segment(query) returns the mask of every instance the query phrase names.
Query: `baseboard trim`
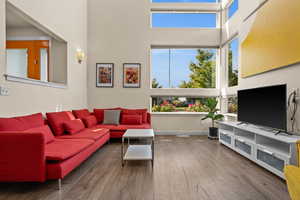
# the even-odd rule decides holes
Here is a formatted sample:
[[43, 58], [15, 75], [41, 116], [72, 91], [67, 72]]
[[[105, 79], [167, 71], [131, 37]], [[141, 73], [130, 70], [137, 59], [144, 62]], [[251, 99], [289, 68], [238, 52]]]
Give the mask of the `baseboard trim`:
[[155, 130], [155, 135], [175, 135], [173, 136], [178, 135], [208, 135], [208, 131], [191, 130]]

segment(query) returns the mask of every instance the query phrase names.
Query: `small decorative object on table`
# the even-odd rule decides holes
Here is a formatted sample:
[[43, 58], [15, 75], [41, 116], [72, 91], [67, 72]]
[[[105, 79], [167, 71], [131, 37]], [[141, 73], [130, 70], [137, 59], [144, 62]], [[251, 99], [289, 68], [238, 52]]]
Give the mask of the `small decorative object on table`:
[[99, 87], [113, 87], [114, 77], [114, 64], [112, 63], [97, 63], [96, 66], [96, 86]]
[[216, 98], [208, 98], [204, 105], [206, 106], [208, 110], [208, 114], [201, 120], [209, 119], [208, 118], [212, 120], [212, 127], [209, 128], [209, 132], [208, 137], [210, 139], [218, 139], [218, 129], [219, 128], [215, 127], [215, 121], [223, 119], [224, 116], [222, 114], [218, 114], [219, 109], [217, 109], [218, 101]]
[[124, 63], [123, 66], [123, 87], [126, 88], [140, 88], [141, 76], [141, 64], [137, 63]]

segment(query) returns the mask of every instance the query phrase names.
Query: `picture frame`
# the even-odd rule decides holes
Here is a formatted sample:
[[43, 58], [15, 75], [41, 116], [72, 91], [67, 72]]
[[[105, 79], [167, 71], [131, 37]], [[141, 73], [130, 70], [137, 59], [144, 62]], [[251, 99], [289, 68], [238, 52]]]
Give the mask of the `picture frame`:
[[114, 86], [114, 63], [96, 63], [96, 87], [107, 88], [113, 88]]
[[140, 88], [141, 86], [141, 64], [139, 63], [124, 63], [123, 66], [123, 88]]

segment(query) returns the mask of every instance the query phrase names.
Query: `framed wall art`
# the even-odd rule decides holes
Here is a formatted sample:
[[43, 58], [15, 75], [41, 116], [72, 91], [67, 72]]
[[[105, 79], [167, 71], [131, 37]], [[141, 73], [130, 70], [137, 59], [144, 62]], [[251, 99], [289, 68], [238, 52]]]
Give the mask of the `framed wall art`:
[[96, 87], [107, 87], [111, 88], [113, 87], [114, 79], [114, 64], [112, 63], [96, 63]]
[[140, 88], [141, 86], [141, 64], [139, 63], [124, 63], [123, 66], [123, 87], [126, 88]]

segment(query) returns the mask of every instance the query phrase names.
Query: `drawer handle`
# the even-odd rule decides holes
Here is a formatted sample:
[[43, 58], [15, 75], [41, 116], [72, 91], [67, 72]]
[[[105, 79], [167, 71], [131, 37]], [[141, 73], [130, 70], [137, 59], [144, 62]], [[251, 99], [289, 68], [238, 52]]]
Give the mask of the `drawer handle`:
[[274, 153], [268, 150], [264, 149], [262, 149], [262, 151], [270, 155], [273, 155]]

